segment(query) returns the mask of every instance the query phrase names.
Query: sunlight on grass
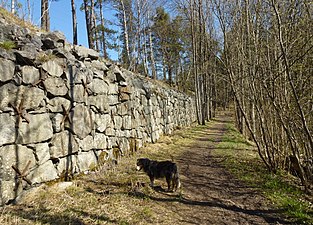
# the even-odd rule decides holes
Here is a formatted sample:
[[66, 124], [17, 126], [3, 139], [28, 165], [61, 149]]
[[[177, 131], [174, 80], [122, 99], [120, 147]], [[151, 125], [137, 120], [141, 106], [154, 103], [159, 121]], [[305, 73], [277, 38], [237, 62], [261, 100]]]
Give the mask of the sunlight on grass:
[[299, 189], [287, 182], [283, 177], [287, 177], [282, 170], [277, 175], [273, 174], [270, 174], [262, 163], [253, 144], [245, 140], [245, 138], [236, 130], [232, 124], [228, 124], [227, 131], [215, 150], [214, 154], [219, 155], [226, 160], [222, 162], [230, 172], [240, 179], [255, 187], [259, 188], [261, 192], [279, 208], [284, 210], [288, 216], [293, 217], [296, 224], [313, 224], [313, 212], [312, 207], [308, 201], [304, 199], [304, 193]]
[[[177, 160], [188, 149], [196, 143], [198, 144], [199, 137], [207, 137], [202, 143], [216, 145], [212, 154], [218, 155], [227, 169], [236, 176], [253, 186], [258, 187], [270, 201], [276, 204], [278, 208], [285, 210], [290, 217], [296, 218], [295, 224], [310, 224], [312, 220], [312, 210], [300, 191], [282, 180], [280, 174], [276, 175], [268, 174], [260, 160], [253, 144], [247, 141], [229, 124], [223, 136], [216, 137], [214, 131], [210, 131], [210, 122], [205, 126], [198, 126], [186, 129], [182, 129], [167, 137], [162, 137], [158, 143], [148, 144], [138, 152], [125, 156], [118, 161], [118, 165], [108, 163], [98, 167], [90, 174], [75, 177], [71, 186], [63, 190], [59, 190], [53, 186], [54, 184], [44, 186], [24, 201], [22, 206], [7, 206], [2, 209], [0, 219], [0, 224], [48, 224], [53, 222], [61, 224], [181, 224], [184, 215], [178, 212], [175, 203], [180, 201], [184, 196], [183, 189], [173, 195], [161, 194], [152, 189], [149, 185], [149, 178], [141, 171], [136, 171], [136, 158], [147, 157], [159, 160]], [[162, 202], [163, 199], [171, 199], [174, 204], [169, 209], [168, 202]], [[165, 187], [165, 181], [157, 179], [156, 184]]]
[[5, 42], [0, 42], [0, 48], [7, 50], [11, 50], [15, 48], [16, 48], [16, 44], [12, 41], [3, 41]]

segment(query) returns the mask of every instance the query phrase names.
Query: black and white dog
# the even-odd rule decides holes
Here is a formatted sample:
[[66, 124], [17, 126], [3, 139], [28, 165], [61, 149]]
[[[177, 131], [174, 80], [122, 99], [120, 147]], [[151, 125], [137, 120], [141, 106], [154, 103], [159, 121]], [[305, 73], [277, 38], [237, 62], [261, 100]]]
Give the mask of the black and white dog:
[[151, 160], [147, 158], [139, 158], [141, 159], [137, 159], [137, 170], [139, 171], [142, 169], [149, 176], [151, 184], [150, 184], [153, 188], [154, 184], [154, 180], [160, 178], [166, 178], [166, 180], [168, 187], [168, 191], [175, 191], [180, 188], [180, 183], [178, 171], [177, 166], [176, 164], [170, 161], [159, 161]]

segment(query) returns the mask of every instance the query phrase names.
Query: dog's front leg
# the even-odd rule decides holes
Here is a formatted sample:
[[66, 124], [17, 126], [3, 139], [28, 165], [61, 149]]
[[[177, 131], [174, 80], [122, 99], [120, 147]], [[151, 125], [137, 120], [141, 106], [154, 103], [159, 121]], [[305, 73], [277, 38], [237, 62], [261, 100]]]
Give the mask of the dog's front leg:
[[166, 191], [170, 192], [171, 190], [171, 178], [170, 177], [166, 177], [167, 187], [168, 185], [168, 190]]
[[150, 179], [150, 185], [153, 189], [154, 185], [154, 177], [151, 176]]

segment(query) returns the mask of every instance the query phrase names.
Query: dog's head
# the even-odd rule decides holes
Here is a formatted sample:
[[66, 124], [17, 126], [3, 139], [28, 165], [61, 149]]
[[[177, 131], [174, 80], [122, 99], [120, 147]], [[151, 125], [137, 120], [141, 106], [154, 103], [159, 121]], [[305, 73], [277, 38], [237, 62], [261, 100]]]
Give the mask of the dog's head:
[[139, 171], [144, 168], [148, 166], [150, 161], [148, 158], [139, 158], [138, 160], [137, 158], [137, 162], [136, 166], [137, 165], [136, 169]]

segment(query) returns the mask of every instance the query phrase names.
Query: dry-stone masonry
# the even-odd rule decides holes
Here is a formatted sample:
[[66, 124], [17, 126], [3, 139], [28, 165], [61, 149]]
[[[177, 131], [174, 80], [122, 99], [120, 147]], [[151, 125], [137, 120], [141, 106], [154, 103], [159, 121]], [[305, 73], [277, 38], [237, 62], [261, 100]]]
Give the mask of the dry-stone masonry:
[[100, 58], [99, 53], [81, 46], [72, 46], [66, 42], [65, 37], [60, 32], [46, 33], [35, 32], [8, 22], [0, 17], [0, 44], [11, 40], [16, 44], [16, 48], [7, 50], [0, 47], [0, 206], [16, 198], [26, 187], [61, 178], [68, 178], [73, 174], [91, 170], [101, 162], [110, 159], [115, 159], [129, 151], [133, 151], [141, 147], [145, 142], [155, 142], [162, 134], [169, 134], [177, 127], [190, 125], [195, 119], [195, 109], [192, 97], [165, 87], [144, 77], [134, 74]]

